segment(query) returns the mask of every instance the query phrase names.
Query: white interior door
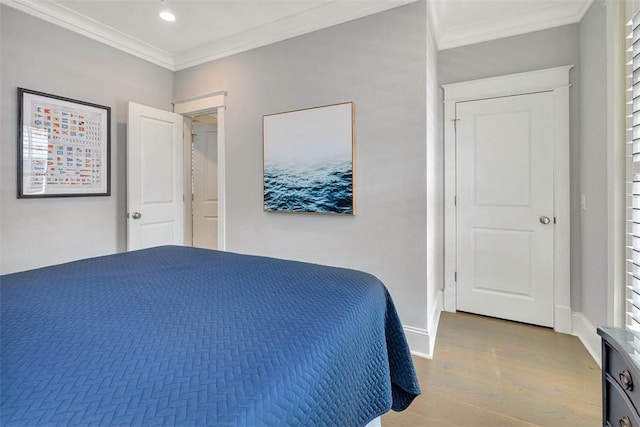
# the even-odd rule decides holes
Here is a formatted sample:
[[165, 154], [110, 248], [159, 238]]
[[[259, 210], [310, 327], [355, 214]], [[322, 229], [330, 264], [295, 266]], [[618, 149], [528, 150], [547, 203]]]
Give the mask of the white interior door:
[[193, 207], [193, 246], [203, 248], [218, 249], [218, 190], [217, 127], [215, 123], [193, 122], [192, 129]]
[[169, 244], [182, 245], [184, 240], [183, 229], [183, 141], [182, 137], [183, 119], [181, 115], [130, 102], [128, 111], [127, 152], [128, 232], [128, 250], [133, 250]]
[[546, 326], [554, 325], [553, 280], [554, 206], [553, 96], [551, 92], [530, 94], [456, 103], [457, 255], [457, 306], [459, 310]]

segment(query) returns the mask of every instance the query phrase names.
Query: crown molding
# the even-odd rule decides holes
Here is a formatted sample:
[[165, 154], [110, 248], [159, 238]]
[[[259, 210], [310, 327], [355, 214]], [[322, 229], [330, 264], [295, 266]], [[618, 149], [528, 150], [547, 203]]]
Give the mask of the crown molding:
[[[163, 50], [121, 32], [54, 2], [46, 2], [34, 0], [0, 0], [0, 4], [8, 6], [120, 50], [170, 70], [176, 71], [270, 44], [404, 5], [417, 0], [388, 0], [369, 2], [332, 0], [310, 10], [274, 21], [265, 25], [173, 55]], [[571, 2], [564, 2], [510, 19], [498, 17], [469, 25], [450, 28], [446, 28], [447, 3], [439, 0], [428, 0], [427, 5], [431, 29], [438, 51], [462, 46], [580, 22], [594, 0], [578, 0]]]
[[271, 44], [370, 15], [417, 1], [418, 0], [391, 0], [371, 2], [349, 1], [337, 1], [333, 0], [317, 7], [261, 26], [226, 38], [203, 45], [175, 55], [175, 67], [177, 71], [235, 54]]
[[[580, 22], [594, 0], [577, 0], [570, 2], [558, 2], [557, 4], [514, 17], [508, 17], [502, 16], [469, 25], [450, 28], [440, 32], [436, 38], [438, 49], [443, 50], [527, 33]], [[436, 14], [437, 20], [441, 22], [444, 16]]]
[[426, 1], [427, 11], [427, 25], [430, 36], [435, 45], [436, 51], [439, 50], [439, 35], [441, 31], [440, 25], [441, 19], [441, 13], [439, 12], [437, 3], [432, 1]]
[[447, 3], [435, 0], [427, 0], [427, 16], [429, 29], [430, 29], [432, 38], [435, 44], [436, 50], [440, 50], [440, 39], [444, 31], [442, 27], [442, 23], [446, 12]]
[[54, 2], [46, 2], [34, 0], [0, 0], [0, 4], [13, 8], [115, 48], [170, 70], [176, 71], [301, 35], [410, 3], [417, 0], [389, 0], [370, 2], [332, 0], [310, 10], [274, 21], [257, 28], [197, 47], [174, 55], [140, 40], [129, 36], [117, 30]]
[[173, 71], [174, 67], [174, 62], [171, 54], [107, 26], [56, 3], [30, 0], [0, 0], [0, 4], [13, 8], [82, 35]]

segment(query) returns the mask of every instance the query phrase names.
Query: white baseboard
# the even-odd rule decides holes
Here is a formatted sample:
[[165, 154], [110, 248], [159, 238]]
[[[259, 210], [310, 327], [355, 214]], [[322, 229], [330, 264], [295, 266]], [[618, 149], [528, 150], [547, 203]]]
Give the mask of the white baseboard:
[[577, 336], [581, 341], [587, 350], [599, 366], [601, 366], [601, 340], [596, 331], [596, 327], [592, 325], [590, 321], [580, 312], [572, 312], [572, 335]]
[[416, 356], [425, 358], [432, 359], [430, 344], [430, 335], [428, 330], [404, 325], [403, 328], [412, 354]]
[[573, 319], [573, 314], [570, 307], [567, 306], [555, 305], [554, 310], [554, 330], [557, 332], [567, 334], [572, 334], [574, 330], [573, 327], [574, 322]]
[[[436, 341], [436, 336], [439, 322], [440, 314], [443, 309], [443, 294], [440, 290], [428, 320], [431, 330], [402, 325], [412, 354], [416, 356], [425, 358], [432, 359]], [[571, 312], [571, 327], [567, 327], [564, 323], [555, 329], [559, 332], [566, 332], [579, 338], [586, 349], [599, 366], [601, 366], [601, 340], [596, 331], [596, 327], [581, 313], [577, 312]], [[567, 316], [561, 316], [565, 320]]]
[[365, 427], [381, 427], [381, 417], [377, 417], [367, 424]]
[[431, 308], [428, 319], [428, 330], [426, 329], [403, 325], [403, 328], [412, 354], [416, 356], [425, 358], [432, 359], [436, 341], [437, 330], [441, 313], [443, 309], [443, 292], [439, 291], [435, 301]]
[[453, 287], [449, 287], [444, 289], [444, 311], [455, 313], [456, 311], [456, 289]]
[[438, 327], [439, 325], [440, 315], [443, 310], [443, 292], [441, 289], [437, 294], [435, 303], [431, 306], [431, 310], [429, 314], [428, 321], [430, 344], [430, 353], [433, 357], [433, 355], [435, 348], [436, 339]]

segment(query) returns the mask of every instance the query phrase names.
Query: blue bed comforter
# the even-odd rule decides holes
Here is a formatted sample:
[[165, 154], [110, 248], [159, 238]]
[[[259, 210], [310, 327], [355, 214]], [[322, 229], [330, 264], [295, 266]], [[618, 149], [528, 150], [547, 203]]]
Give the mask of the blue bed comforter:
[[90, 259], [0, 277], [0, 425], [242, 425], [361, 426], [392, 408], [402, 411], [420, 392], [402, 327], [388, 292], [377, 278], [362, 272], [303, 263], [183, 247], [162, 247]]

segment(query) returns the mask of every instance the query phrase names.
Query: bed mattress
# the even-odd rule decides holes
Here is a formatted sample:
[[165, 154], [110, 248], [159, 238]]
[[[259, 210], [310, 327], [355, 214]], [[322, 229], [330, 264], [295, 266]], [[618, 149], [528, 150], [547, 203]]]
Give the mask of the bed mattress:
[[405, 337], [392, 300], [382, 283], [372, 275], [357, 271], [283, 260], [184, 247], [167, 246], [89, 259], [24, 272], [0, 276], [1, 317], [0, 322], [0, 425], [214, 425], [218, 426], [301, 425], [361, 426], [391, 409], [404, 410], [420, 392]]

